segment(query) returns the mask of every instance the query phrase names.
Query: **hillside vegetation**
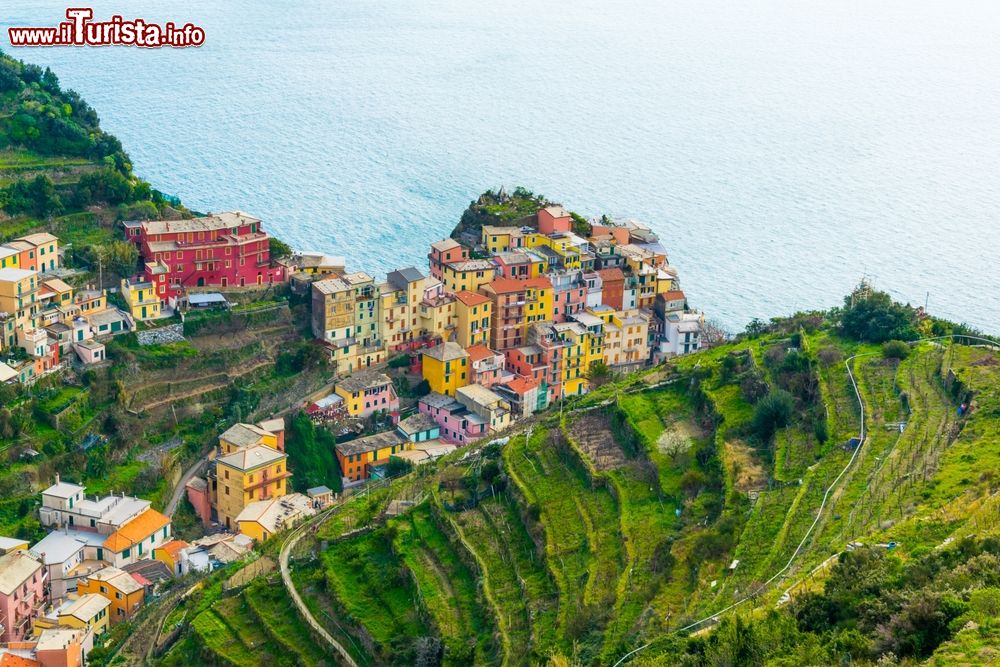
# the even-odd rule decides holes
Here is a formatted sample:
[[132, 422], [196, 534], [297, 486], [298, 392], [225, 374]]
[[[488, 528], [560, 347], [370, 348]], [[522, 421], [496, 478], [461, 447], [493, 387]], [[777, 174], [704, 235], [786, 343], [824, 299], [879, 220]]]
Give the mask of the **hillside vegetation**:
[[[868, 295], [857, 293], [841, 309], [755, 324], [735, 341], [640, 374], [626, 376], [567, 404], [562, 414], [547, 414], [503, 445], [492, 444], [419, 471], [408, 487], [423, 490], [419, 504], [397, 516], [384, 514], [394, 493], [388, 489], [352, 503], [323, 526], [295, 567], [301, 591], [316, 615], [361, 664], [606, 665], [641, 647], [627, 661], [637, 665], [994, 664], [998, 658], [996, 611], [1000, 609], [997, 437], [1000, 425], [1000, 352], [964, 336], [975, 333]], [[853, 307], [899, 312], [893, 330], [910, 339], [935, 332], [960, 336], [906, 345], [851, 328]], [[866, 437], [859, 446], [863, 405]]]

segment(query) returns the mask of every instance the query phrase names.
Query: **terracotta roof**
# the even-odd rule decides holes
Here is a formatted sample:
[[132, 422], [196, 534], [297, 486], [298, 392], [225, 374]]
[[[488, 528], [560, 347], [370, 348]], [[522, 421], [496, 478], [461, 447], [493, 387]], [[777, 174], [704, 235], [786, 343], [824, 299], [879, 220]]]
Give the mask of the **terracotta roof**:
[[147, 509], [141, 514], [123, 525], [105, 540], [104, 546], [113, 552], [118, 553], [137, 544], [171, 523], [171, 519], [154, 509]]
[[664, 298], [668, 300], [682, 300], [686, 298], [685, 293], [680, 290], [672, 290], [664, 293]]
[[0, 654], [0, 667], [41, 667], [41, 663], [37, 661], [14, 654], [4, 652], [6, 653]]
[[620, 268], [608, 268], [606, 269], [601, 269], [597, 271], [603, 281], [624, 281], [624, 274]]
[[490, 357], [496, 356], [496, 353], [495, 353], [483, 344], [477, 344], [466, 348], [466, 351], [471, 361], [474, 362]]
[[518, 377], [504, 385], [517, 394], [524, 394], [532, 389], [537, 387], [539, 383], [535, 379], [523, 377]]
[[180, 551], [189, 547], [191, 545], [185, 541], [175, 539], [157, 548], [157, 550], [161, 550], [167, 552], [171, 557], [175, 559]]
[[488, 284], [495, 292], [500, 293], [518, 292], [530, 288], [536, 288], [547, 289], [552, 287], [551, 281], [545, 277], [532, 278], [521, 280], [501, 277], [495, 279]]
[[457, 299], [467, 306], [475, 306], [490, 302], [490, 299], [484, 295], [466, 290], [464, 290], [455, 294]]

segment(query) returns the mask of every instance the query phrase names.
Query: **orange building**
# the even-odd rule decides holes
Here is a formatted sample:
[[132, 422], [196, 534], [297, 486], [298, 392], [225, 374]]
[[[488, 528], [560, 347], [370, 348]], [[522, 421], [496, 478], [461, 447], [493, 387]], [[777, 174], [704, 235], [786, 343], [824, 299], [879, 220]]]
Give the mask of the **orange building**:
[[77, 590], [80, 595], [88, 594], [97, 594], [103, 596], [111, 602], [110, 611], [110, 624], [114, 625], [130, 618], [140, 609], [144, 601], [145, 589], [130, 574], [116, 567], [109, 566], [77, 581]]

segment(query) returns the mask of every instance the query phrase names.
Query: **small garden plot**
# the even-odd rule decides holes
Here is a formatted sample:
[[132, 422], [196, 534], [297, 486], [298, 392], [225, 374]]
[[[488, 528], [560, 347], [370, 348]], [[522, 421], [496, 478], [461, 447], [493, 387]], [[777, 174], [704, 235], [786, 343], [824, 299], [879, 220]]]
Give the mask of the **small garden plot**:
[[622, 465], [627, 461], [621, 447], [617, 442], [611, 429], [610, 419], [599, 411], [594, 411], [574, 420], [568, 427], [568, 434], [580, 450], [598, 471], [614, 469]]

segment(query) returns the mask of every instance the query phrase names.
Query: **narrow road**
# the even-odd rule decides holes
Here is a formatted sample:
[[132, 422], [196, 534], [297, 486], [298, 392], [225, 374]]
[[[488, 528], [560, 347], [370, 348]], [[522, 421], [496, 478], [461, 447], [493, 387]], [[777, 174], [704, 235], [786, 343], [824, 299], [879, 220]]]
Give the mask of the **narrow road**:
[[201, 458], [186, 469], [179, 480], [166, 507], [164, 512], [167, 516], [172, 518], [175, 513], [181, 497], [185, 490], [185, 487], [188, 481], [201, 471], [206, 463], [206, 458]]
[[283, 583], [302, 617], [315, 632], [336, 651], [344, 664], [350, 667], [358, 667], [357, 663], [345, 648], [317, 621], [300, 596], [296, 589], [289, 570], [289, 559], [291, 551], [302, 537], [310, 530], [320, 525], [337, 511], [342, 505], [337, 504], [314, 517], [294, 530], [282, 546], [279, 557], [279, 565]]

